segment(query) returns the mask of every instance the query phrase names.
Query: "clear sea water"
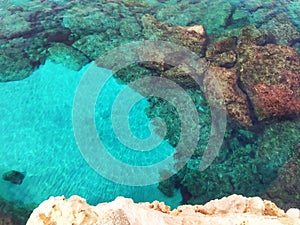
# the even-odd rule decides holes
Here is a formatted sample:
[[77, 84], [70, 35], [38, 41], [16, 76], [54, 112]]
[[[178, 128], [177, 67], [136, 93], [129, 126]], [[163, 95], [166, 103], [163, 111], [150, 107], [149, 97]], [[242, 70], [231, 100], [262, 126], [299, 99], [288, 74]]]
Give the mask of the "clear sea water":
[[[48, 61], [27, 79], [8, 83], [0, 83], [0, 95], [5, 97], [1, 98], [1, 115], [7, 115], [0, 118], [1, 146], [1, 165], [0, 174], [13, 169], [25, 173], [26, 177], [21, 185], [13, 184], [0, 179], [1, 194], [10, 200], [20, 200], [25, 203], [40, 202], [51, 196], [59, 196], [64, 195], [68, 197], [75, 194], [86, 198], [90, 204], [96, 204], [100, 202], [113, 200], [118, 195], [130, 197], [138, 201], [152, 201], [156, 199], [163, 199], [171, 205], [177, 205], [181, 199], [178, 195], [172, 199], [166, 198], [159, 191], [156, 185], [141, 187], [133, 187], [117, 184], [102, 177], [89, 166], [82, 156], [75, 140], [72, 125], [72, 107], [77, 86], [84, 72], [90, 65], [85, 66], [81, 71], [76, 72]], [[95, 109], [97, 127], [99, 131], [99, 135], [110, 148], [114, 157], [119, 158], [127, 163], [141, 162], [140, 165], [153, 163], [157, 160], [162, 159], [173, 152], [173, 148], [165, 142], [160, 145], [160, 151], [142, 158], [129, 152], [117, 139], [113, 132], [111, 122], [109, 118], [112, 105], [116, 96], [125, 87], [111, 78], [101, 93]], [[149, 104], [145, 100], [135, 105], [130, 114], [130, 120], [131, 128], [137, 137], [146, 137], [149, 133], [148, 125], [150, 121], [144, 113], [144, 109]]]
[[[180, 191], [176, 189], [173, 197], [168, 197], [160, 192], [157, 183], [150, 182], [152, 185], [133, 186], [122, 184], [107, 179], [99, 174], [110, 173], [110, 161], [99, 161], [99, 168], [104, 165], [106, 170], [98, 172], [86, 162], [93, 158], [86, 158], [79, 147], [75, 136], [73, 119], [74, 100], [78, 86], [83, 76], [94, 64], [90, 62], [77, 72], [63, 65], [68, 59], [63, 62], [54, 62], [47, 58], [41, 58], [46, 60], [28, 77], [21, 80], [5, 82], [0, 82], [0, 176], [11, 169], [24, 173], [25, 177], [21, 186], [0, 179], [0, 197], [8, 201], [17, 201], [27, 204], [33, 203], [37, 204], [52, 196], [63, 196], [79, 195], [87, 199], [88, 203], [95, 205], [100, 202], [110, 201], [121, 195], [132, 198], [137, 202], [160, 200], [173, 207], [178, 206], [182, 199]], [[87, 117], [82, 120], [94, 121], [98, 136], [111, 156], [129, 165], [144, 166], [153, 165], [171, 156], [176, 150], [165, 140], [160, 140], [159, 136], [151, 132], [152, 124], [145, 111], [150, 103], [142, 96], [124, 84], [111, 77], [105, 84], [100, 93], [94, 106], [94, 118]], [[271, 1], [253, 0], [249, 1], [239, 0], [224, 0], [222, 4], [213, 5], [207, 0], [176, 0], [163, 1], [147, 0], [141, 2], [145, 9], [137, 8], [137, 15], [142, 16], [143, 13], [152, 13], [159, 19], [176, 25], [187, 26], [202, 23], [206, 27], [209, 34], [216, 35], [225, 32], [227, 28], [233, 30], [247, 24], [269, 29], [271, 25], [263, 22], [275, 16], [280, 12], [287, 15], [295, 31], [300, 32], [300, 1], [291, 1], [287, 0]], [[136, 151], [123, 144], [121, 139], [115, 133], [117, 128], [125, 124], [112, 126], [113, 119], [111, 111], [115, 100], [125, 88], [129, 99], [122, 99], [124, 107], [133, 99], [141, 99], [129, 110], [130, 114], [123, 119], [121, 114], [117, 122], [128, 120], [130, 131], [139, 139], [146, 139], [154, 134], [155, 138], [153, 151]], [[5, 18], [7, 11], [14, 13], [23, 13], [22, 7], [37, 10], [36, 17], [38, 19], [44, 3], [49, 7], [53, 3], [58, 11], [53, 10], [61, 23], [63, 15], [60, 10], [75, 5], [80, 1], [72, 1], [54, 0], [50, 1], [26, 0], [0, 0], [0, 19]], [[133, 32], [134, 38], [139, 39], [141, 32], [136, 28], [139, 23], [127, 18], [126, 22], [128, 26], [122, 33], [119, 25], [115, 21], [104, 23], [105, 35], [99, 46], [107, 50], [120, 43], [118, 38], [128, 39], [124, 43], [131, 41], [130, 36]], [[85, 24], [88, 36], [100, 31], [88, 27], [89, 23], [93, 27], [93, 11], [84, 17], [82, 27], [72, 27], [72, 20], [66, 20], [71, 32], [83, 32]], [[7, 20], [4, 24], [12, 27], [1, 27], [5, 34], [0, 33], [0, 54], [5, 54], [2, 50], [8, 42], [7, 32], [24, 29], [12, 21]], [[110, 4], [106, 8], [100, 4], [99, 9], [106, 13], [113, 18], [123, 18], [125, 12], [122, 6], [115, 11], [109, 11], [116, 1], [101, 1]], [[224, 12], [230, 13], [230, 9], [225, 7], [230, 3], [237, 13], [230, 20], [222, 21], [222, 15], [217, 14], [216, 7], [224, 7]], [[140, 178], [132, 175], [129, 170], [125, 170], [123, 176], [124, 180]], [[123, 1], [134, 14], [135, 7], [134, 3], [139, 1]], [[195, 5], [203, 3], [209, 6], [199, 14]], [[49, 23], [53, 15], [48, 13], [51, 7], [45, 10], [45, 23]], [[300, 53], [300, 40], [293, 46]], [[45, 51], [32, 52], [31, 58], [36, 54], [45, 54]], [[142, 180], [150, 179], [150, 175], [146, 173]], [[45, 26], [44, 21], [36, 21], [38, 25]], [[93, 51], [85, 46], [84, 53]], [[78, 9], [74, 6], [75, 10], [69, 12], [68, 17]], [[198, 160], [190, 161], [190, 167]], [[30, 44], [39, 46], [39, 41]], [[156, 179], [159, 180], [159, 173], [155, 173]], [[99, 68], [100, 73], [108, 72]], [[88, 1], [81, 1], [88, 6]], [[76, 35], [69, 38], [80, 38]], [[115, 36], [120, 32], [123, 36]], [[92, 3], [91, 10], [96, 6]], [[78, 17], [82, 16], [79, 9]], [[232, 146], [237, 144], [232, 140]], [[53, 29], [53, 24], [48, 26]], [[16, 38], [21, 38], [15, 33]], [[12, 49], [12, 55], [16, 53]], [[245, 142], [245, 146], [251, 144]], [[115, 173], [112, 168], [111, 174]], [[126, 138], [127, 129], [124, 134]], [[73, 40], [63, 40], [67, 42]]]

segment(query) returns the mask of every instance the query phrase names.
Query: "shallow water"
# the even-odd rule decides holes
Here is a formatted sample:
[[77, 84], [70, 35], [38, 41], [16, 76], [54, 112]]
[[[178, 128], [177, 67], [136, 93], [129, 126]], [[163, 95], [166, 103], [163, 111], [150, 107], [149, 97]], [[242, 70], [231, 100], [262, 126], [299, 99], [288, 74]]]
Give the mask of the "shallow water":
[[[166, 177], [165, 167], [160, 167], [151, 174], [138, 173], [133, 166], [150, 167], [170, 158], [168, 172], [174, 172], [174, 164], [178, 157], [174, 145], [179, 138], [178, 131], [182, 125], [171, 112], [174, 109], [154, 99], [149, 100], [124, 84], [134, 76], [139, 77], [139, 70], [125, 70], [120, 77], [126, 79], [122, 82], [105, 73], [112, 72], [98, 67], [97, 72], [101, 76], [111, 77], [100, 86], [101, 79], [87, 87], [86, 93], [92, 94], [82, 101], [95, 101], [81, 104], [94, 109], [87, 112], [83, 106], [74, 121], [74, 110], [81, 80], [94, 65], [94, 60], [118, 46], [145, 38], [142, 26], [144, 14], [154, 15], [158, 20], [177, 26], [203, 25], [211, 41], [215, 41], [223, 34], [238, 36], [240, 28], [250, 24], [257, 28], [266, 29], [273, 34], [277, 44], [288, 45], [300, 53], [300, 2], [284, 0], [252, 1], [225, 0], [211, 1], [206, 0], [158, 1], [154, 0], [140, 1], [56, 1], [41, 1], [9, 0], [0, 2], [0, 63], [1, 69], [0, 98], [0, 175], [12, 169], [26, 174], [21, 186], [0, 179], [0, 194], [6, 201], [19, 201], [25, 203], [39, 203], [51, 196], [64, 195], [68, 197], [75, 194], [84, 197], [91, 204], [112, 200], [117, 196], [121, 195], [132, 198], [136, 201], [152, 201], [156, 199], [165, 202], [173, 207], [185, 201], [185, 192], [194, 194], [193, 189], [203, 186], [207, 187], [204, 197], [194, 195], [191, 203], [199, 203], [214, 198], [230, 194], [229, 189], [217, 187], [226, 182], [236, 192], [246, 195], [261, 195], [276, 177], [278, 168], [286, 162], [292, 154], [300, 134], [298, 123], [299, 117], [294, 118], [271, 120], [264, 124], [259, 132], [248, 131], [239, 127], [229, 127], [225, 136], [223, 150], [217, 157], [210, 170], [199, 174], [195, 171], [200, 162], [204, 147], [210, 134], [210, 128], [207, 124], [210, 119], [210, 113], [201, 91], [189, 93], [195, 104], [199, 116], [196, 130], [200, 130], [200, 138], [197, 151], [182, 171], [174, 185], [174, 195], [169, 197], [161, 193], [157, 186], [163, 172]], [[108, 63], [119, 65], [127, 58], [136, 57], [130, 48]], [[108, 155], [93, 158], [94, 154], [90, 154], [99, 143], [98, 137]], [[160, 129], [165, 125], [170, 129], [164, 141], [153, 129]], [[158, 115], [170, 122], [165, 124], [152, 118]], [[117, 163], [106, 156], [113, 157], [124, 164], [119, 168]], [[98, 131], [95, 137], [89, 134], [89, 129]], [[194, 120], [193, 111], [184, 112]], [[95, 100], [92, 95], [101, 89]], [[279, 153], [286, 146], [286, 154]], [[85, 143], [86, 151], [82, 149], [81, 143]], [[250, 178], [241, 178], [243, 173]], [[193, 123], [189, 131], [194, 132]], [[214, 183], [216, 176], [220, 183]], [[149, 141], [139, 141], [150, 137]], [[255, 187], [249, 188], [247, 182]], [[77, 130], [88, 133], [76, 133]], [[140, 179], [142, 185], [136, 185]], [[164, 93], [169, 93], [167, 87]]]
[[[72, 108], [75, 91], [82, 75], [89, 65], [78, 72], [67, 69], [60, 65], [48, 62], [25, 80], [8, 83], [1, 83], [1, 96], [5, 96], [1, 101], [1, 108], [5, 117], [1, 117], [1, 147], [2, 153], [0, 158], [4, 161], [1, 165], [1, 174], [12, 169], [27, 173], [22, 185], [15, 185], [1, 180], [1, 193], [9, 200], [20, 200], [26, 203], [40, 202], [49, 197], [62, 195], [69, 196], [75, 194], [83, 196], [92, 204], [100, 202], [113, 200], [115, 196], [122, 195], [133, 198], [137, 201], [150, 201], [163, 197], [155, 185], [138, 188], [121, 185], [108, 181], [97, 173], [85, 162], [75, 141], [72, 126]], [[137, 156], [127, 153], [125, 148], [120, 145], [114, 136], [109, 120], [103, 120], [104, 114], [108, 114], [116, 94], [125, 87], [112, 79], [102, 91], [95, 111], [100, 113], [96, 115], [96, 121], [99, 131], [99, 135], [112, 150], [111, 154], [130, 164]], [[141, 113], [147, 102], [142, 102], [132, 111], [131, 121], [132, 129], [138, 134], [147, 135], [147, 124], [149, 120]], [[152, 151], [151, 157], [147, 156], [143, 158], [139, 157], [139, 162], [150, 163], [162, 157], [161, 153], [156, 156]], [[167, 152], [172, 153], [172, 148], [166, 142], [159, 147]], [[171, 201], [170, 204], [178, 204]]]

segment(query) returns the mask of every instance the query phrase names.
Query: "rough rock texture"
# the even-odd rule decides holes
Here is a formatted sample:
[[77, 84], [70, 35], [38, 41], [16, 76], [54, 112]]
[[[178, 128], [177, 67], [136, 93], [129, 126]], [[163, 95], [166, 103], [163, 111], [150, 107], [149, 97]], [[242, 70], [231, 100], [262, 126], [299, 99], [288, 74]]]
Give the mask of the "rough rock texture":
[[162, 21], [173, 24], [174, 25], [187, 26], [191, 24], [202, 24], [208, 28], [208, 34], [218, 33], [222, 32], [227, 25], [229, 19], [233, 8], [229, 2], [220, 0], [211, 1], [209, 0], [203, 0], [199, 2], [191, 0], [184, 0], [186, 1], [181, 1], [176, 4], [170, 4], [160, 8], [157, 13], [157, 18]]
[[[3, 54], [0, 53], [0, 66], [1, 70], [0, 75], [0, 81], [8, 81], [19, 80], [28, 77], [32, 72], [34, 68], [30, 63], [31, 62], [27, 59], [29, 58], [17, 57], [19, 56], [15, 57], [9, 55]], [[10, 66], [14, 64], [14, 67]]]
[[234, 66], [236, 64], [237, 60], [237, 56], [235, 51], [227, 51], [216, 54], [213, 52], [207, 51], [206, 54], [207, 59], [213, 63], [213, 65], [222, 66], [220, 67], [230, 68]]
[[292, 115], [300, 113], [300, 91], [299, 87], [300, 77], [300, 58], [296, 51], [292, 48], [287, 46], [270, 44], [263, 46], [258, 46], [251, 44], [253, 45], [241, 46], [239, 50], [240, 78], [242, 84], [253, 105], [258, 120], [262, 120], [267, 118]]
[[12, 202], [10, 202], [0, 197], [0, 225], [25, 225], [29, 217], [32, 212], [37, 206], [38, 205], [25, 205], [18, 201]]
[[197, 205], [193, 206], [187, 205], [180, 206], [176, 209], [171, 211], [169, 206], [167, 206], [162, 202], [155, 201], [152, 203], [134, 203], [132, 200], [121, 197], [116, 198], [113, 202], [100, 204], [96, 206], [91, 206], [87, 204], [85, 200], [77, 196], [73, 196], [68, 199], [61, 197], [52, 197], [48, 200], [43, 202], [32, 214], [28, 220], [27, 225], [48, 225], [52, 224], [61, 225], [69, 224], [78, 225], [107, 225], [111, 224], [134, 225], [146, 225], [150, 224], [169, 225], [192, 225], [211, 224], [218, 225], [233, 224], [244, 225], [248, 224], [265, 225], [281, 225], [300, 224], [299, 209], [290, 209], [286, 214], [273, 203], [262, 199], [258, 197], [247, 198], [239, 195], [231, 195], [229, 197], [211, 201], [204, 205]]
[[30, 22], [30, 17], [29, 19], [30, 14], [25, 12], [20, 12], [13, 14], [9, 13], [11, 12], [6, 12], [8, 16], [1, 18], [0, 25], [0, 38], [8, 38], [6, 39], [20, 37], [28, 34], [28, 33], [32, 32], [32, 30]]
[[230, 68], [234, 66], [237, 60], [237, 51], [236, 53], [237, 42], [238, 38], [235, 36], [232, 36], [228, 37], [220, 38], [220, 40], [216, 40], [212, 46], [206, 51], [206, 59], [211, 63], [214, 65]]
[[265, 192], [262, 196], [267, 199], [271, 199], [276, 202], [279, 206], [285, 209], [292, 207], [300, 207], [300, 183], [299, 179], [300, 175], [300, 142], [295, 147], [295, 151], [293, 157], [286, 162], [279, 170], [279, 174], [275, 181], [272, 182], [270, 186]]
[[167, 41], [174, 43], [180, 46], [183, 46], [188, 48], [192, 51], [200, 56], [204, 56], [206, 48], [207, 41], [208, 41], [204, 27], [200, 25], [189, 27], [175, 27], [169, 24], [163, 23], [157, 20], [151, 15], [146, 15], [142, 17], [143, 31], [146, 38], [150, 40]]
[[59, 8], [52, 7], [50, 2], [46, 1], [42, 3], [35, 1], [23, 6], [18, 6], [12, 5], [1, 11], [0, 16], [0, 66], [0, 81], [10, 81], [23, 79], [29, 76], [37, 66], [45, 62], [46, 54], [46, 50], [50, 42], [68, 42], [69, 32], [68, 30], [60, 26], [60, 18], [59, 14], [61, 9]]
[[250, 117], [250, 113], [248, 105], [246, 96], [240, 89], [237, 84], [238, 74], [236, 69], [228, 69], [220, 67], [210, 67], [205, 75], [204, 81], [205, 93], [214, 89], [214, 87], [211, 87], [210, 82], [211, 77], [215, 77], [218, 81], [221, 89], [223, 93], [224, 103], [225, 103], [227, 112], [230, 118], [231, 118], [245, 127], [250, 127], [253, 125]]
[[288, 10], [288, 12], [290, 16], [289, 16], [294, 23], [295, 24], [298, 26], [298, 30], [300, 27], [299, 23], [300, 19], [300, 13], [299, 9], [300, 7], [300, 3], [299, 1], [295, 1], [290, 0], [286, 1], [286, 7]]
[[289, 18], [286, 14], [281, 13], [275, 16], [265, 24], [261, 26], [261, 28], [269, 30], [275, 37], [276, 38], [276, 42], [277, 44], [290, 45], [290, 46], [295, 44], [295, 43], [300, 41], [300, 34], [296, 27]]
[[68, 68], [75, 70], [79, 70], [85, 65], [89, 62], [88, 58], [81, 52], [73, 48], [62, 43], [55, 43], [49, 48], [48, 49], [49, 55], [49, 59], [55, 63], [58, 63], [63, 65], [67, 67]]
[[117, 41], [113, 42], [105, 40], [105, 38], [101, 35], [95, 34], [93, 35], [89, 35], [85, 36], [78, 40], [74, 42], [72, 46], [80, 51], [90, 58], [91, 60], [95, 60], [101, 56], [106, 52], [116, 47], [121, 44]]
[[[296, 51], [291, 47], [284, 45], [280, 45], [274, 44], [280, 36], [279, 42], [293, 42], [297, 39], [299, 34], [296, 29], [286, 26], [287, 31], [285, 33], [289, 38], [281, 36], [282, 30], [278, 24], [276, 31], [275, 36], [266, 30], [257, 29], [253, 26], [247, 26], [241, 29], [238, 36], [231, 36], [219, 40], [209, 47], [209, 49], [206, 53], [206, 58], [212, 65], [227, 68], [236, 68], [238, 76], [236, 83], [237, 89], [241, 89], [239, 93], [246, 93], [250, 104], [244, 104], [244, 108], [248, 108], [248, 111], [254, 109], [253, 115], [260, 121], [277, 117], [288, 117], [292, 115], [298, 115], [300, 111], [299, 87], [300, 75], [300, 58]], [[278, 22], [284, 20], [283, 15], [279, 15], [273, 19]], [[238, 120], [242, 125], [249, 124], [247, 120]], [[275, 29], [275, 24], [272, 29]]]

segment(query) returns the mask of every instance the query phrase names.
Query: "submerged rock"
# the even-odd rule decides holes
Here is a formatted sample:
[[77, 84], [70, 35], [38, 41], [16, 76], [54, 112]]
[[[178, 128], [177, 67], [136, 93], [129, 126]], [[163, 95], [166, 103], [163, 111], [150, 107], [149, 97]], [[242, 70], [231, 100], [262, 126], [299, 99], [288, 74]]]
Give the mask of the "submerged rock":
[[171, 211], [170, 207], [161, 202], [155, 201], [151, 203], [135, 203], [130, 199], [119, 197], [109, 203], [102, 203], [95, 206], [88, 205], [85, 200], [77, 196], [73, 196], [68, 199], [64, 197], [52, 197], [40, 204], [40, 206], [34, 210], [29, 219], [26, 225], [36, 225], [53, 224], [62, 225], [66, 224], [83, 225], [90, 225], [94, 224], [103, 225], [111, 224], [134, 225], [146, 225], [150, 224], [169, 225], [212, 224], [216, 225], [237, 224], [281, 225], [300, 224], [299, 209], [292, 209], [286, 213], [271, 202], [257, 197], [247, 198], [240, 195], [231, 195], [231, 196], [211, 201], [203, 205], [183, 205]]
[[206, 52], [206, 59], [211, 63], [214, 65], [229, 68], [233, 67], [236, 64], [237, 60], [237, 55], [236, 51], [237, 43], [237, 37], [233, 36], [226, 38], [216, 42], [210, 50], [209, 48]]
[[292, 48], [287, 46], [270, 44], [263, 46], [258, 46], [251, 44], [253, 45], [242, 45], [239, 51], [240, 80], [248, 96], [252, 103], [256, 116], [260, 121], [268, 118], [293, 115], [300, 115], [300, 90], [299, 86], [300, 82], [300, 58], [296, 51]]
[[206, 27], [209, 34], [219, 33], [223, 32], [228, 23], [233, 7], [229, 2], [220, 0], [210, 1], [211, 0], [194, 1], [189, 0], [185, 1], [181, 1], [175, 4], [169, 4], [160, 8], [156, 14], [157, 18], [162, 21], [173, 24], [175, 26], [188, 26], [191, 24], [202, 24]]
[[0, 69], [1, 67], [0, 76], [0, 82], [7, 81], [21, 80], [27, 77], [33, 72], [34, 68], [30, 63], [30, 60], [27, 58], [23, 58], [15, 57], [0, 53]]
[[295, 26], [287, 15], [283, 13], [282, 13], [275, 16], [265, 24], [262, 25], [261, 28], [268, 30], [274, 35], [277, 44], [286, 45], [292, 46], [293, 45], [298, 42], [300, 42], [300, 34], [296, 26]]
[[295, 145], [294, 154], [284, 165], [280, 168], [278, 177], [273, 181], [269, 187], [262, 196], [267, 199], [270, 199], [284, 209], [288, 209], [292, 207], [300, 207], [300, 179], [299, 181], [300, 173], [300, 145], [299, 143]]
[[[247, 26], [240, 30], [238, 37], [232, 36], [216, 42], [206, 53], [206, 57], [213, 66], [221, 66], [225, 72], [225, 68], [233, 68], [237, 69], [237, 78], [235, 82], [236, 87], [240, 90], [238, 95], [241, 97], [246, 94], [248, 101], [244, 101], [243, 107], [252, 115], [252, 118], [247, 120], [255, 123], [256, 119], [260, 121], [277, 117], [288, 117], [292, 115], [299, 115], [300, 111], [299, 93], [300, 71], [300, 58], [296, 51], [291, 47], [283, 45], [279, 45], [275, 44], [277, 34], [274, 35], [267, 31], [262, 29], [257, 29], [253, 26]], [[295, 31], [293, 36], [289, 39], [283, 38], [286, 42], [296, 40], [299, 33]], [[244, 124], [252, 124], [244, 120]], [[279, 14], [275, 19], [282, 18]], [[229, 100], [234, 101], [233, 95]], [[227, 90], [225, 89], [225, 96]]]
[[146, 15], [142, 17], [143, 33], [147, 39], [152, 40], [162, 41], [166, 41], [174, 43], [180, 46], [183, 46], [188, 48], [192, 51], [200, 56], [204, 56], [208, 39], [206, 33], [205, 28], [201, 25], [193, 26], [189, 27], [173, 26], [170, 24], [164, 23], [157, 20], [151, 15]]
[[79, 70], [85, 65], [89, 62], [88, 58], [81, 52], [73, 48], [62, 43], [55, 43], [49, 48], [48, 49], [49, 55], [49, 59], [55, 63], [58, 63], [63, 65], [68, 68], [78, 71]]
[[224, 102], [226, 107], [227, 112], [231, 119], [233, 119], [244, 127], [250, 127], [253, 125], [250, 116], [250, 111], [248, 106], [247, 97], [241, 90], [237, 84], [238, 77], [238, 73], [236, 69], [228, 69], [220, 67], [211, 66], [207, 71], [205, 75], [204, 82], [205, 93], [213, 91], [215, 87], [211, 86], [210, 81], [212, 77], [216, 78], [219, 84], [219, 86], [223, 93]]
[[75, 35], [81, 37], [88, 35], [95, 34], [107, 33], [109, 29], [119, 30], [119, 22], [121, 19], [120, 5], [117, 3], [112, 3], [114, 2], [103, 4], [98, 4], [91, 1], [87, 3], [85, 2], [74, 4], [72, 8], [68, 9], [64, 14], [62, 23], [64, 27], [70, 29], [74, 36]]
[[23, 180], [25, 177], [24, 173], [19, 172], [19, 171], [12, 170], [7, 172], [2, 175], [3, 180], [8, 181], [14, 184], [18, 184], [18, 185], [22, 184]]
[[83, 53], [92, 60], [96, 60], [106, 52], [113, 49], [121, 44], [121, 42], [117, 41], [113, 42], [109, 40], [105, 40], [107, 39], [102, 35], [95, 34], [91, 35], [88, 35], [74, 42], [72, 46], [73, 47]]
[[31, 26], [29, 18], [30, 17], [30, 13], [26, 12], [21, 12], [22, 10], [18, 12], [13, 14], [7, 11], [5, 16], [2, 17], [0, 21], [0, 38], [3, 39], [17, 38], [26, 35], [28, 35], [33, 29]]
[[71, 42], [68, 39], [70, 34], [68, 29], [63, 28], [60, 24], [61, 17], [58, 15], [60, 10], [51, 5], [47, 0], [42, 3], [35, 1], [24, 5], [21, 7], [13, 6], [9, 7], [5, 10], [1, 11], [0, 31], [0, 81], [11, 81], [24, 79], [30, 75], [37, 67], [45, 62], [47, 48], [51, 42]]
[[7, 201], [7, 200], [0, 197], [0, 224], [3, 225], [25, 225], [32, 212], [37, 206], [37, 204], [34, 204], [26, 205], [19, 201]]

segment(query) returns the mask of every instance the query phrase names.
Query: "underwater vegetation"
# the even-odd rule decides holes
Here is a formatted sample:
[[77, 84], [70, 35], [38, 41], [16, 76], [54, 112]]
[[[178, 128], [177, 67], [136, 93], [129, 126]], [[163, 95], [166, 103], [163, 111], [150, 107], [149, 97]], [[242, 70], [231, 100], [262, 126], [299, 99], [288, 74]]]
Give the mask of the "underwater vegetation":
[[[79, 70], [88, 63], [95, 60], [99, 66], [103, 66], [103, 62], [97, 61], [98, 57], [118, 46], [134, 41], [147, 40], [168, 41], [187, 48], [200, 57], [203, 67], [197, 71], [202, 88], [190, 76], [195, 72], [183, 63], [175, 66], [165, 63], [143, 62], [131, 65], [113, 74], [117, 80], [126, 84], [134, 80], [148, 76], [167, 78], [181, 85], [194, 102], [198, 113], [199, 124], [190, 130], [197, 129], [200, 133], [196, 149], [187, 163], [177, 174], [161, 182], [158, 188], [167, 196], [173, 196], [177, 189], [181, 191], [182, 203], [197, 204], [235, 193], [250, 196], [262, 196], [273, 201], [281, 208], [300, 207], [299, 151], [300, 133], [300, 24], [299, 1], [239, 1], [233, 0], [199, 1], [187, 0], [147, 1], [117, 0], [85, 1], [74, 0], [69, 2], [49, 1], [31, 1], [20, 4], [5, 5], [0, 12], [0, 81], [5, 82], [25, 79], [37, 68], [45, 63], [46, 59], [59, 63], [73, 70]], [[219, 100], [208, 98], [213, 90], [212, 77], [216, 78], [223, 93], [228, 122], [223, 144], [217, 157], [205, 171], [198, 170], [211, 131], [211, 119], [210, 103]], [[146, 113], [149, 118], [161, 117], [166, 123], [167, 131], [164, 137], [175, 148], [179, 141], [181, 133], [179, 116], [172, 104], [158, 97], [150, 96], [148, 100], [149, 104]], [[22, 173], [11, 171], [2, 178], [16, 184], [21, 184], [24, 177]], [[163, 62], [173, 56], [173, 52], [155, 51], [150, 52]], [[187, 152], [179, 150], [173, 155], [177, 165], [182, 165], [181, 158]], [[0, 212], [19, 212], [14, 208], [1, 207]], [[161, 171], [161, 177], [168, 177], [170, 171]], [[163, 135], [158, 125], [155, 133]]]

